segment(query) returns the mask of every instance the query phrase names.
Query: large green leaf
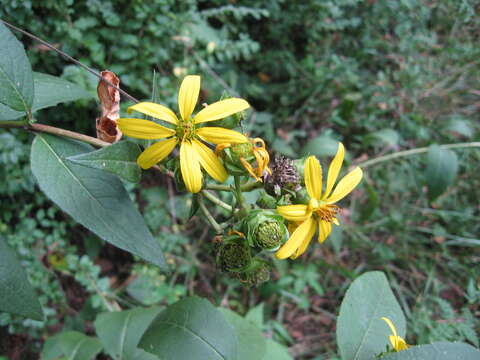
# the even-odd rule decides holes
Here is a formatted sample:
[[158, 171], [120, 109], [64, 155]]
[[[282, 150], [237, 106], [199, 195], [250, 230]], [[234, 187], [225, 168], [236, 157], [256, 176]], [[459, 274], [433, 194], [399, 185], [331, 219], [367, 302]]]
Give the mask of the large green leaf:
[[292, 358], [288, 351], [288, 349], [282, 345], [270, 339], [267, 339], [266, 347], [266, 351], [262, 360], [292, 360]]
[[229, 309], [223, 308], [218, 308], [224, 315], [226, 319], [235, 330], [238, 343], [238, 359], [261, 360], [263, 359], [266, 351], [266, 340], [263, 336], [259, 328], [249, 321]]
[[477, 349], [467, 344], [463, 343], [438, 342], [430, 344], [411, 347], [410, 349], [386, 355], [381, 357], [382, 360], [480, 360], [480, 351]]
[[1, 21], [0, 23], [0, 103], [12, 110], [30, 112], [32, 106], [34, 95], [34, 86], [31, 66], [27, 57], [23, 46], [13, 35]]
[[[33, 77], [35, 89], [35, 94], [32, 107], [32, 112], [59, 104], [59, 103], [73, 101], [83, 99], [92, 98], [92, 95], [77, 85], [61, 78], [42, 73], [34, 72]], [[0, 120], [13, 120], [25, 116], [26, 112], [12, 110], [7, 107], [0, 104]]]
[[59, 359], [78, 360], [88, 360], [92, 359], [102, 350], [102, 346], [100, 342], [97, 338], [90, 337], [75, 331], [67, 331], [69, 332], [64, 332], [49, 338], [45, 343], [44, 347], [41, 354], [41, 360], [55, 360]]
[[93, 96], [78, 85], [68, 81], [59, 77], [37, 72], [34, 73], [35, 94], [32, 107], [32, 111], [36, 111], [48, 107], [54, 106], [60, 103], [84, 99], [92, 98]]
[[161, 359], [190, 360], [210, 360], [225, 359], [240, 360], [237, 356], [237, 341], [234, 330], [225, 319], [221, 312], [206, 300], [195, 297], [188, 297], [170, 306], [155, 319], [141, 340], [139, 347], [156, 355]]
[[112, 312], [100, 314], [95, 321], [95, 325], [96, 333], [103, 345], [106, 352], [115, 360], [133, 360], [137, 353], [137, 346], [142, 336], [153, 320], [160, 312], [160, 308], [135, 308], [135, 309], [119, 312]]
[[430, 200], [433, 200], [443, 193], [453, 182], [456, 176], [458, 169], [458, 160], [456, 154], [450, 150], [444, 149], [437, 145], [431, 145], [428, 150], [426, 178], [428, 189], [428, 196]]
[[132, 202], [119, 179], [103, 171], [78, 165], [66, 160], [65, 158], [94, 150], [91, 146], [69, 139], [43, 134], [37, 136], [33, 143], [31, 153], [31, 163], [32, 171], [42, 191], [64, 211], [71, 215], [75, 220], [96, 234], [101, 238], [164, 269], [167, 267], [159, 244], [152, 236], [143, 219]]
[[141, 152], [141, 151], [138, 145], [127, 141], [122, 141], [95, 151], [70, 157], [67, 159], [78, 164], [107, 171], [114, 174], [127, 181], [135, 183], [139, 181], [141, 176], [141, 170], [136, 161]]
[[387, 325], [380, 317], [388, 317], [396, 327], [399, 336], [404, 337], [406, 332], [406, 325], [403, 313], [383, 273], [375, 271], [366, 273], [356, 279], [350, 286], [341, 304], [337, 325], [337, 340], [342, 360], [371, 360], [378, 354], [385, 350], [386, 346], [389, 342], [390, 331]]
[[142, 349], [136, 349], [135, 356], [134, 354], [133, 360], [160, 360], [158, 357], [152, 354], [147, 352]]
[[7, 245], [4, 239], [0, 236], [0, 311], [2, 311], [20, 315], [37, 320], [43, 320], [42, 308], [34, 291], [30, 284], [22, 267], [16, 258], [15, 253]]

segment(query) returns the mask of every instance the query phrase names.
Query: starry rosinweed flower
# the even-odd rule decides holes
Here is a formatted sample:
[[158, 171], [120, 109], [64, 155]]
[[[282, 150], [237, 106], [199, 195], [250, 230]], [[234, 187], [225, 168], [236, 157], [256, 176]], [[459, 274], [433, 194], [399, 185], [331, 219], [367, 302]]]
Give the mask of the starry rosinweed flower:
[[390, 319], [386, 317], [382, 317], [381, 319], [385, 321], [389, 327], [393, 334], [389, 336], [389, 338], [390, 342], [395, 351], [399, 351], [408, 349], [409, 346], [402, 337], [398, 336], [397, 333], [396, 329], [394, 325]]
[[334, 204], [347, 195], [358, 185], [362, 178], [363, 174], [361, 169], [357, 167], [340, 180], [338, 184], [334, 187], [343, 162], [345, 150], [343, 144], [339, 143], [337, 152], [330, 165], [328, 170], [327, 181], [325, 190], [322, 195], [322, 169], [318, 160], [313, 156], [308, 157], [305, 162], [304, 178], [309, 200], [308, 205], [300, 204], [281, 206], [277, 206], [277, 212], [284, 218], [290, 222], [289, 229], [293, 230], [291, 235], [287, 242], [276, 252], [276, 257], [280, 259], [285, 259], [289, 257], [294, 259], [304, 253], [318, 228], [318, 240], [321, 244], [330, 234], [332, 229], [332, 223], [339, 225], [337, 214], [341, 208]]
[[153, 121], [131, 118], [120, 118], [117, 123], [122, 132], [127, 136], [142, 139], [157, 139], [161, 140], [145, 149], [137, 159], [137, 163], [144, 169], [148, 169], [165, 158], [171, 153], [178, 143], [180, 144], [180, 168], [183, 180], [188, 191], [195, 193], [201, 190], [203, 177], [201, 168], [204, 168], [211, 177], [220, 182], [226, 181], [228, 175], [220, 160], [204, 142], [215, 144], [228, 142], [233, 144], [248, 142], [247, 138], [241, 133], [220, 127], [201, 126], [210, 121], [219, 120], [249, 108], [248, 102], [239, 98], [231, 98], [222, 100], [206, 106], [194, 116], [191, 116], [197, 103], [200, 90], [200, 76], [189, 75], [185, 77], [179, 90], [178, 101], [180, 118], [170, 109], [162, 105], [150, 102], [142, 102], [128, 108], [128, 112], [136, 111], [171, 124], [174, 128], [163, 126]]

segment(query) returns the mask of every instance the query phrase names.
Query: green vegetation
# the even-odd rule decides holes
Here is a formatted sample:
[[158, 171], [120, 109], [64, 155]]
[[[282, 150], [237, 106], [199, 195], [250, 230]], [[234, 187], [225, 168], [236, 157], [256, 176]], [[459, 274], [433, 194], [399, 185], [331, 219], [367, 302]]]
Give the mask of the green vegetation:
[[[352, 282], [367, 271], [384, 271], [399, 307], [395, 325], [408, 344], [461, 341], [479, 348], [480, 314], [480, 205], [480, 132], [479, 119], [480, 93], [479, 2], [475, 0], [427, 0], [242, 1], [97, 1], [47, 0], [39, 1], [11, 1], [0, 8], [0, 18], [34, 34], [96, 70], [110, 69], [120, 77], [120, 87], [138, 99], [155, 101], [176, 110], [178, 87], [186, 74], [202, 75], [201, 103], [212, 103], [222, 97], [243, 97], [254, 108], [241, 123], [242, 131], [264, 139], [271, 154], [296, 159], [315, 154], [321, 161], [325, 172], [340, 140], [347, 147], [346, 163], [363, 166], [364, 180], [349, 198], [342, 200], [341, 224], [321, 246], [314, 240], [307, 252], [296, 260], [273, 260], [270, 280], [255, 288], [244, 287], [238, 279], [222, 273], [216, 263], [215, 231], [207, 227], [198, 208], [207, 205], [215, 218], [225, 219], [229, 210], [200, 203], [170, 178], [155, 171], [143, 172], [140, 184], [125, 183], [125, 199], [134, 199], [159, 249], [150, 261], [164, 266], [161, 249], [172, 272], [168, 273], [132, 254], [101, 241], [52, 203], [39, 189], [30, 169], [30, 150], [34, 135], [21, 129], [0, 129], [0, 241], [4, 239], [23, 267], [43, 309], [44, 321], [26, 319], [18, 315], [0, 313], [0, 354], [12, 359], [35, 358], [43, 349], [52, 359], [68, 353], [68, 349], [58, 350], [65, 341], [81, 341], [88, 334], [86, 354], [113, 353], [111, 339], [106, 339], [109, 311], [123, 310], [114, 320], [120, 322], [132, 311], [131, 318], [150, 323], [160, 310], [176, 313], [189, 302], [202, 311], [212, 311], [212, 317], [221, 316], [210, 304], [191, 295], [209, 299], [215, 306], [232, 308], [237, 314], [225, 310], [226, 321], [235, 328], [254, 325], [269, 339], [265, 347], [280, 360], [286, 346], [295, 359], [338, 359], [345, 354], [335, 333], [342, 299]], [[51, 74], [72, 82], [95, 97], [98, 79], [26, 36], [13, 32], [24, 46], [34, 71]], [[36, 121], [94, 136], [98, 104], [85, 93], [74, 95], [81, 99], [33, 113]], [[247, 205], [271, 200], [271, 196], [257, 189], [245, 194]], [[150, 359], [138, 348], [139, 340], [130, 351], [139, 359]], [[231, 205], [233, 194], [219, 191], [220, 201]], [[122, 117], [132, 101], [121, 98]], [[168, 350], [168, 344], [158, 344], [158, 354]], [[179, 167], [174, 160], [164, 165], [171, 170]], [[134, 310], [135, 306], [156, 306], [151, 310]], [[396, 359], [400, 353], [387, 355], [384, 359]], [[82, 154], [76, 161], [91, 161]], [[150, 342], [148, 332], [141, 343]], [[429, 353], [427, 345], [418, 351]], [[464, 144], [450, 147], [438, 145]]]

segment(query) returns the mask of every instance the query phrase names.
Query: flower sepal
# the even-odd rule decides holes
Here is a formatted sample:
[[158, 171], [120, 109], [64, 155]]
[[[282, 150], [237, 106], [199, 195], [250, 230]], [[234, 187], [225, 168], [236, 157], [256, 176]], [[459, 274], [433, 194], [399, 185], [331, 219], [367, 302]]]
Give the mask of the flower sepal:
[[268, 281], [270, 279], [270, 275], [272, 268], [270, 264], [266, 261], [258, 257], [255, 257], [250, 264], [249, 267], [242, 272], [237, 274], [237, 277], [244, 286], [249, 287], [257, 286], [263, 283]]

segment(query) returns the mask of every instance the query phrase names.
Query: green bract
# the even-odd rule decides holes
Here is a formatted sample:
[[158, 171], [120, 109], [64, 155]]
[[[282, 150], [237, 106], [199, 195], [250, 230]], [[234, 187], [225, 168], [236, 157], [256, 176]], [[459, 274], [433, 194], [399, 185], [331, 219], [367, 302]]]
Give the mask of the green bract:
[[287, 229], [284, 223], [283, 218], [272, 211], [266, 210], [256, 210], [250, 212], [248, 216], [243, 221], [242, 228], [247, 237], [248, 242], [251, 246], [266, 250], [272, 251], [276, 250], [281, 243], [286, 240], [288, 233]]

